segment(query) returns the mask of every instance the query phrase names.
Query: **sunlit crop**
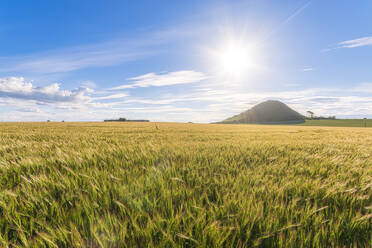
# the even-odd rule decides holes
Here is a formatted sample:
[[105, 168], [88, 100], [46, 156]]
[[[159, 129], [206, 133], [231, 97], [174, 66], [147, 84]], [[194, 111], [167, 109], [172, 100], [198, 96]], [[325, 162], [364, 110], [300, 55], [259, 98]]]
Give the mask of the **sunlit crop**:
[[368, 247], [372, 245], [372, 130], [368, 128], [343, 128], [288, 126], [220, 125], [149, 123], [2, 123], [0, 130], [0, 247], [254, 247]]

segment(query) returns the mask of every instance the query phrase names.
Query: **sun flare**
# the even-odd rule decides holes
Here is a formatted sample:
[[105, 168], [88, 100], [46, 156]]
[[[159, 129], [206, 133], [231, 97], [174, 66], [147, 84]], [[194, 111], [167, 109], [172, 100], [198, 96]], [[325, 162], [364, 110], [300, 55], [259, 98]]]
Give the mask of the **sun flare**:
[[243, 73], [245, 69], [249, 66], [250, 58], [251, 60], [250, 55], [248, 49], [240, 44], [239, 44], [234, 43], [230, 44], [226, 47], [222, 48], [218, 57], [218, 61], [220, 68], [221, 69], [225, 72], [229, 74], [235, 75], [239, 75]]
[[231, 38], [225, 40], [221, 42], [210, 51], [209, 57], [214, 70], [219, 74], [230, 79], [241, 79], [249, 73], [254, 69], [257, 69], [257, 63], [258, 59], [254, 47], [248, 41], [241, 39]]

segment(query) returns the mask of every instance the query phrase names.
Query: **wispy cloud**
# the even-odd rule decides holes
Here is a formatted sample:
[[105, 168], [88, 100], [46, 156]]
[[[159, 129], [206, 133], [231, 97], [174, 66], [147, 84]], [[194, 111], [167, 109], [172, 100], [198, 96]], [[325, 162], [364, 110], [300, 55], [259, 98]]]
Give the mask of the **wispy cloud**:
[[281, 25], [284, 25], [291, 21], [293, 19], [307, 8], [311, 3], [311, 1], [309, 1], [306, 3], [298, 9], [286, 19], [284, 19], [286, 20], [282, 22]]
[[284, 84], [284, 86], [289, 87], [297, 87], [301, 85], [302, 84], [296, 83], [288, 83]]
[[311, 68], [305, 68], [301, 70], [305, 72], [313, 71], [315, 69]]
[[157, 31], [139, 32], [134, 36], [126, 36], [111, 40], [89, 44], [85, 44], [73, 47], [68, 47], [24, 55], [7, 57], [0, 57], [0, 72], [14, 72], [43, 74], [52, 73], [61, 73], [74, 71], [86, 68], [99, 67], [105, 67], [112, 66], [127, 62], [138, 60], [164, 52], [163, 45], [179, 39], [189, 38], [194, 35], [201, 33], [203, 29], [199, 28], [194, 29], [183, 27], [167, 29]]
[[361, 83], [359, 84], [353, 88], [352, 89], [353, 92], [357, 92], [362, 93], [372, 94], [372, 83], [370, 82], [364, 82], [366, 83]]
[[96, 101], [103, 100], [120, 99], [123, 98], [130, 96], [129, 95], [125, 93], [121, 93], [119, 94], [114, 94], [105, 96], [97, 97], [92, 98], [92, 100]]
[[311, 3], [311, 1], [309, 1], [296, 10], [285, 19], [274, 29], [266, 36], [264, 40], [266, 40], [268, 39], [281, 30], [283, 27], [294, 19], [306, 9]]
[[370, 37], [365, 37], [351, 40], [345, 41], [338, 43], [342, 48], [353, 48], [357, 47], [368, 46], [372, 45], [372, 36], [368, 36]]
[[134, 46], [128, 47], [125, 43], [115, 42], [110, 42], [108, 43], [98, 45], [51, 51], [38, 54], [7, 58], [9, 57], [0, 57], [0, 63], [1, 67], [0, 72], [21, 72], [44, 73], [56, 73], [73, 71], [85, 68], [94, 67], [102, 67], [115, 65], [127, 61], [137, 60], [155, 53], [152, 51], [140, 50]]
[[154, 73], [150, 73], [135, 77], [130, 78], [126, 79], [132, 83], [112, 88], [112, 90], [135, 88], [154, 87], [174, 85], [183, 84], [195, 83], [199, 82], [208, 78], [204, 73], [198, 72], [191, 70], [185, 70], [181, 71], [170, 72], [161, 74]]
[[92, 89], [97, 87], [97, 84], [95, 82], [88, 80], [86, 80], [80, 83], [81, 85], [81, 86], [89, 88], [93, 88]]

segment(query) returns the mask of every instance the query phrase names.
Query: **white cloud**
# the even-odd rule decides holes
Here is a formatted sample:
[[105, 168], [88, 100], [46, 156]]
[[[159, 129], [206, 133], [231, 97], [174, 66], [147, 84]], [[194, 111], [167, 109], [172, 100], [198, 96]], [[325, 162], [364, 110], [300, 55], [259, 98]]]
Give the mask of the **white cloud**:
[[101, 120], [111, 115], [114, 104], [122, 102], [124, 98], [130, 96], [126, 93], [120, 93], [112, 94], [111, 92], [103, 91], [96, 92], [86, 87], [81, 87], [70, 90], [61, 89], [59, 84], [55, 83], [44, 86], [37, 86], [31, 81], [27, 81], [22, 77], [10, 77], [6, 78], [0, 78], [0, 121], [41, 121], [49, 119], [52, 120]]
[[51, 84], [47, 86], [41, 87], [36, 87], [30, 82], [26, 82], [23, 77], [9, 77], [7, 78], [0, 78], [0, 97], [5, 98], [3, 97], [18, 99], [29, 100], [33, 100], [42, 103], [65, 102], [77, 103], [86, 102], [90, 99], [84, 94], [92, 92], [89, 88], [82, 87], [72, 90], [61, 90], [58, 83]]
[[129, 95], [125, 93], [121, 93], [119, 94], [115, 94], [104, 96], [99, 97], [95, 97], [91, 100], [97, 101], [100, 100], [104, 100], [117, 99], [124, 98], [128, 96]]
[[312, 68], [304, 68], [302, 71], [307, 72], [315, 70]]
[[352, 40], [345, 41], [338, 43], [341, 47], [346, 48], [352, 48], [364, 46], [372, 45], [372, 36], [368, 37], [365, 37]]
[[205, 74], [191, 70], [182, 70], [184, 71], [179, 71], [164, 73], [162, 74], [150, 73], [135, 77], [127, 79], [133, 82], [127, 85], [123, 85], [116, 87], [112, 88], [112, 90], [124, 89], [142, 87], [161, 86], [165, 86], [181, 84], [197, 83], [208, 78]]
[[109, 118], [125, 117], [131, 119], [148, 119], [154, 121], [179, 121], [210, 122], [219, 121], [248, 109], [259, 102], [271, 99], [282, 101], [301, 113], [305, 114], [307, 110], [314, 111], [316, 115], [344, 117], [351, 117], [372, 116], [372, 99], [368, 92], [372, 92], [372, 83], [363, 83], [347, 89], [334, 89], [316, 88], [301, 90], [263, 91], [256, 91], [248, 92], [237, 88], [218, 86], [207, 82], [195, 85], [188, 91], [166, 92], [161, 94], [150, 94], [146, 97], [132, 97], [127, 92], [99, 91], [92, 91], [86, 88], [78, 88], [74, 90], [62, 90], [58, 84], [51, 84], [41, 87], [35, 86], [33, 82], [29, 82], [19, 76], [10, 78], [0, 78], [0, 116], [0, 120], [12, 121], [39, 120], [93, 121], [97, 121]]

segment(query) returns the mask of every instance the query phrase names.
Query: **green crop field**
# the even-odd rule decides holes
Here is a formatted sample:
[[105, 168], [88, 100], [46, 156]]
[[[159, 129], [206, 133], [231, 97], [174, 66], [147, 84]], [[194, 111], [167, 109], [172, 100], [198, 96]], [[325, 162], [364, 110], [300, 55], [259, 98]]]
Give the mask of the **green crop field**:
[[321, 120], [306, 120], [306, 122], [298, 125], [309, 126], [329, 126], [348, 127], [372, 127], [372, 119], [366, 119], [368, 120], [360, 119], [340, 119], [330, 120], [325, 119]]
[[371, 247], [372, 242], [372, 129], [360, 128], [246, 125], [147, 123], [1, 123], [0, 131], [0, 247], [255, 247]]

